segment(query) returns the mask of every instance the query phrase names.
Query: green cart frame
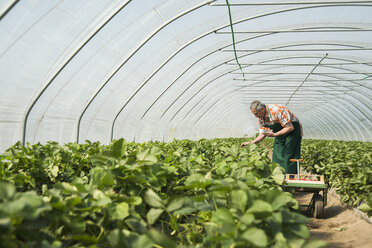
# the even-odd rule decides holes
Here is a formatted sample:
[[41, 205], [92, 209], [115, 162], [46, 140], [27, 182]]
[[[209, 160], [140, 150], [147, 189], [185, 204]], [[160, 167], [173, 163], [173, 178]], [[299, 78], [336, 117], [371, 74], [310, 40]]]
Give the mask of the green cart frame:
[[[315, 181], [311, 181], [303, 180], [305, 181], [295, 180], [289, 179], [293, 176], [299, 176], [292, 174], [287, 174], [286, 179], [284, 184], [284, 188], [292, 188], [296, 191], [294, 192], [314, 193], [308, 205], [300, 205], [304, 207], [307, 207], [306, 212], [318, 219], [324, 217], [324, 209], [327, 204], [327, 192], [328, 188], [324, 181], [325, 180]], [[323, 178], [323, 176], [316, 175], [312, 175], [313, 177], [315, 176]], [[322, 192], [322, 195], [319, 193]]]

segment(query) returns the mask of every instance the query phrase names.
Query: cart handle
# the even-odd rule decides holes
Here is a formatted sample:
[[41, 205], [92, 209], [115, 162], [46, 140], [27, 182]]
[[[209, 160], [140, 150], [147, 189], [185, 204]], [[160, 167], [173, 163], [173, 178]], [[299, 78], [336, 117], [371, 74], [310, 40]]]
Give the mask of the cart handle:
[[297, 179], [300, 179], [300, 172], [299, 169], [300, 171], [299, 165], [301, 161], [302, 163], [303, 159], [289, 159], [290, 162], [296, 162], [297, 164]]
[[289, 159], [289, 161], [294, 162], [298, 162], [296, 161], [303, 162], [303, 159]]

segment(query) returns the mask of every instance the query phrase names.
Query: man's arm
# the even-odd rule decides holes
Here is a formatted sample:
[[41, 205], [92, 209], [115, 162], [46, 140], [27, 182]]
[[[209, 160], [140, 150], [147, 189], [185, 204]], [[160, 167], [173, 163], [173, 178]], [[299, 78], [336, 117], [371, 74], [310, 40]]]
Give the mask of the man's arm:
[[294, 129], [294, 128], [291, 122], [289, 122], [284, 128], [279, 131], [275, 133], [270, 133], [266, 134], [267, 136], [272, 137], [276, 137], [287, 134], [293, 131]]
[[241, 145], [241, 147], [243, 147], [249, 144], [254, 144], [258, 143], [263, 140], [266, 136], [265, 134], [260, 133], [253, 141], [247, 142], [243, 142]]

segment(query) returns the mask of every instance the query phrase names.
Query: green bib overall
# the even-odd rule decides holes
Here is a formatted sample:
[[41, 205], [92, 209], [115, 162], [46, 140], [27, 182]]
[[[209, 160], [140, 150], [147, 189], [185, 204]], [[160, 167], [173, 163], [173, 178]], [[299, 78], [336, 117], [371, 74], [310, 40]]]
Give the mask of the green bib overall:
[[[295, 130], [287, 134], [276, 137], [274, 141], [272, 161], [280, 164], [280, 166], [284, 168], [286, 174], [297, 174], [297, 167], [296, 162], [290, 162], [289, 159], [300, 158], [301, 144], [301, 138], [302, 140], [300, 126], [298, 122], [292, 122], [294, 129]], [[279, 131], [284, 128], [279, 124], [267, 125], [265, 126], [272, 129], [274, 133]]]

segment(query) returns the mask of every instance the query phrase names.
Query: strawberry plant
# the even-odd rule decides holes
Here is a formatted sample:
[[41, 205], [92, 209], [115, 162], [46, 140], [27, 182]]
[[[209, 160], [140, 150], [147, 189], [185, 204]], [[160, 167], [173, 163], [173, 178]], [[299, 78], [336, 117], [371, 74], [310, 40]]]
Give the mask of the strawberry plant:
[[289, 193], [282, 191], [283, 171], [276, 163], [271, 163], [266, 150], [259, 146], [239, 147], [243, 139], [223, 139], [192, 141], [188, 140], [176, 140], [170, 143], [150, 142], [139, 144], [120, 139], [106, 146], [98, 143], [73, 144], [60, 145], [52, 141], [44, 145], [38, 144], [23, 147], [18, 143], [1, 155], [0, 194], [0, 247], [324, 247], [324, 242], [311, 240], [306, 225], [308, 220], [300, 214], [298, 204]]

